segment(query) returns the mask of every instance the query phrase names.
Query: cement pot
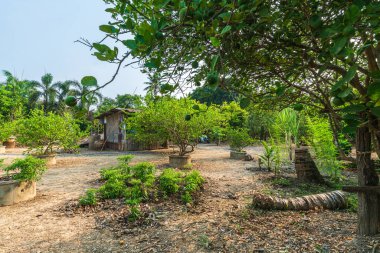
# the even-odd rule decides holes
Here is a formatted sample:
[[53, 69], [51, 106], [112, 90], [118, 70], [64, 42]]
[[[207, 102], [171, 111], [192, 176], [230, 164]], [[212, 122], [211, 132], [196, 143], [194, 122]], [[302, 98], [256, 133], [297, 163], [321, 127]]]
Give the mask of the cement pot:
[[231, 159], [240, 160], [245, 160], [245, 156], [246, 158], [247, 152], [245, 151], [239, 151], [231, 150], [230, 153], [230, 157]]
[[42, 159], [46, 161], [46, 164], [47, 166], [56, 165], [56, 154], [50, 154], [46, 155], [33, 155], [36, 157], [40, 159]]
[[16, 147], [16, 144], [15, 137], [10, 137], [5, 143], [4, 141], [4, 145], [5, 145], [7, 149], [11, 149]]
[[178, 155], [170, 155], [169, 158], [169, 163], [171, 167], [176, 168], [183, 168], [187, 165], [191, 163], [191, 156], [189, 155], [180, 156]]
[[0, 206], [12, 205], [20, 202], [32, 199], [36, 196], [36, 182], [32, 182], [28, 181], [20, 182], [15, 180], [1, 181], [1, 178], [0, 181]]

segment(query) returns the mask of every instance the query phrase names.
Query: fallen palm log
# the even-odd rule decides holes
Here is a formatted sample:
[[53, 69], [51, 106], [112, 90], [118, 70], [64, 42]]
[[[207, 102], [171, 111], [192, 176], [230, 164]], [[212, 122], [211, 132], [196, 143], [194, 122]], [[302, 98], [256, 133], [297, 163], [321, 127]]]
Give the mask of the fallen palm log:
[[346, 193], [338, 190], [335, 191], [324, 193], [291, 198], [281, 198], [260, 194], [255, 194], [253, 197], [253, 206], [261, 209], [272, 210], [302, 210], [325, 209], [331, 209], [329, 210], [345, 208], [347, 207], [347, 202]]

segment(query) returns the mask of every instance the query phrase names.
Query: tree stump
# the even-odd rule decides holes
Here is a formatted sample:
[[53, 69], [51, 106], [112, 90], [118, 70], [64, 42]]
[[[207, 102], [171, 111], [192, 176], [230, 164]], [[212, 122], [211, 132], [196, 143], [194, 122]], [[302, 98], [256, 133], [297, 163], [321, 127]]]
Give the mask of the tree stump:
[[298, 179], [305, 182], [324, 183], [324, 180], [311, 156], [309, 151], [307, 147], [301, 147], [295, 149], [295, 167]]

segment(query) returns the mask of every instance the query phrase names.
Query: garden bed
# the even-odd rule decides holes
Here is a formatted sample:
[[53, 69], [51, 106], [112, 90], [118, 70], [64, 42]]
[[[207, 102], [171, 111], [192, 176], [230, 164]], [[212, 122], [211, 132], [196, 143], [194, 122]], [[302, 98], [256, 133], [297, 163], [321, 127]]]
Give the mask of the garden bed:
[[[96, 152], [61, 157], [55, 168], [47, 171], [39, 185], [38, 195], [35, 200], [24, 205], [1, 207], [6, 216], [1, 216], [0, 230], [8, 232], [0, 239], [0, 247], [6, 252], [82, 252], [251, 252], [256, 249], [262, 249], [266, 252], [313, 252], [324, 247], [333, 252], [368, 252], [380, 238], [376, 237], [360, 238], [356, 236], [357, 217], [355, 213], [346, 211], [308, 211], [304, 212], [286, 211], [265, 211], [248, 208], [253, 193], [263, 191], [270, 183], [273, 174], [265, 171], [248, 171], [246, 167], [258, 167], [257, 163], [229, 159], [229, 151], [227, 146], [219, 147], [201, 144], [193, 155], [194, 169], [200, 170], [207, 182], [196, 203], [189, 207], [170, 200], [155, 202], [143, 207], [148, 211], [144, 222], [131, 223], [124, 218], [128, 216], [129, 208], [120, 200], [108, 200], [101, 203], [96, 207], [78, 207], [78, 198], [89, 188], [97, 188], [101, 186], [98, 171], [102, 168], [115, 165], [118, 152], [104, 154]], [[142, 161], [150, 161], [157, 165], [158, 170], [162, 170], [167, 162], [167, 155], [170, 151], [161, 150], [150, 152], [135, 152], [135, 163]], [[246, 151], [259, 154], [262, 148], [251, 147]], [[149, 218], [149, 213], [155, 214], [155, 220]], [[283, 176], [287, 177], [294, 172], [290, 171]], [[357, 250], [359, 244], [361, 251]]]

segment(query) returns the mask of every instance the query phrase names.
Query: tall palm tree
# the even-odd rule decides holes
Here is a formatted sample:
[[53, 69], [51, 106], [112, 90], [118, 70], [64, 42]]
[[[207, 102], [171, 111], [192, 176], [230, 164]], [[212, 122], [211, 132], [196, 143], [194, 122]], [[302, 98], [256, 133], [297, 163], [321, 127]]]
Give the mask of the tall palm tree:
[[154, 72], [156, 73], [150, 74], [148, 74], [148, 82], [143, 83], [148, 85], [143, 89], [146, 91], [154, 97], [157, 97], [160, 92], [160, 83], [159, 78], [160, 80], [158, 73]]
[[99, 86], [96, 84], [81, 84], [77, 83], [76, 88], [75, 86], [76, 89], [69, 91], [69, 95], [80, 97], [80, 101], [78, 105], [78, 106], [81, 110], [85, 110], [88, 113], [92, 105], [95, 105], [101, 102], [103, 97], [102, 95], [97, 89]]
[[40, 97], [42, 97], [44, 109], [45, 113], [54, 106], [54, 103], [57, 96], [57, 91], [56, 86], [53, 82], [53, 76], [49, 73], [47, 73], [41, 77], [41, 82], [33, 81], [31, 83], [34, 87], [38, 89], [39, 98]]
[[33, 92], [32, 88], [29, 82], [25, 80], [20, 80], [8, 71], [4, 70], [3, 74], [7, 80], [5, 82], [0, 84], [2, 91], [2, 95], [0, 103], [2, 108], [6, 110], [1, 113], [5, 114], [3, 116], [7, 117], [11, 120], [14, 120], [22, 116], [24, 108], [24, 106], [27, 102], [30, 96]]
[[78, 81], [72, 80], [68, 80], [63, 82], [58, 82], [53, 85], [54, 88], [57, 92], [57, 98], [56, 96], [57, 101], [55, 105], [56, 105], [56, 110], [58, 111], [63, 110], [64, 107], [65, 109], [65, 101], [66, 97], [75, 93], [75, 88], [80, 88], [81, 86]]

